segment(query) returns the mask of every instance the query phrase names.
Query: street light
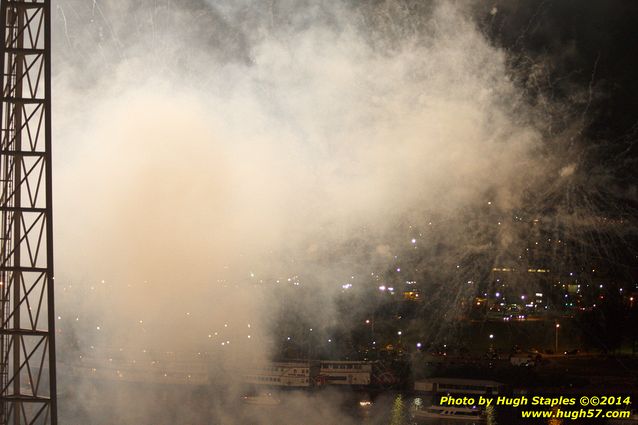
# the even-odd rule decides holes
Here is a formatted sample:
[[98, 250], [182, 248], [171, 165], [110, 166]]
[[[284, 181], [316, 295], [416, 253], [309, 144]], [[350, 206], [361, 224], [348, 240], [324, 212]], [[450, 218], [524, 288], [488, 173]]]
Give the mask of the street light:
[[374, 326], [374, 318], [372, 319], [367, 319], [365, 320], [365, 324], [370, 326], [370, 340], [374, 340], [375, 335]]
[[558, 333], [560, 326], [560, 324], [558, 323], [556, 323], [555, 328], [555, 353], [558, 354]]

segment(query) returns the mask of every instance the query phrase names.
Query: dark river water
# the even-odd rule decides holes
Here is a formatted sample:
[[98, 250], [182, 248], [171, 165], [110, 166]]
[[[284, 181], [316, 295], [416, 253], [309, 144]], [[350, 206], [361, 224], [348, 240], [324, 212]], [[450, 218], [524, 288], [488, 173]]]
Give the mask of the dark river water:
[[[378, 393], [335, 388], [326, 388], [314, 391], [273, 391], [264, 399], [253, 400], [253, 404], [246, 403], [240, 390], [232, 387], [222, 388], [148, 385], [88, 381], [76, 383], [73, 389], [60, 394], [59, 400], [60, 422], [66, 425], [278, 425], [410, 425], [416, 424], [457, 425], [470, 425], [478, 422], [461, 419], [432, 419], [416, 421], [412, 416], [414, 408], [427, 407], [436, 402], [432, 397], [390, 391]], [[493, 409], [481, 424], [496, 425], [519, 425], [605, 424], [604, 420], [561, 420], [521, 419], [520, 409], [508, 408]]]

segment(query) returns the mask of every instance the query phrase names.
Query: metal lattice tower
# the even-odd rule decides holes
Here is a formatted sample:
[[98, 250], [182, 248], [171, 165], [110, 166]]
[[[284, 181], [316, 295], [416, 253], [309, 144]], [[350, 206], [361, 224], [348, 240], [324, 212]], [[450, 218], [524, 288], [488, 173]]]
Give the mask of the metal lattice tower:
[[2, 215], [0, 235], [0, 425], [57, 424], [55, 349], [55, 331], [52, 232], [51, 123], [51, 91], [50, 0], [0, 0], [0, 32], [4, 36], [0, 58], [1, 79], [0, 118], [0, 208]]

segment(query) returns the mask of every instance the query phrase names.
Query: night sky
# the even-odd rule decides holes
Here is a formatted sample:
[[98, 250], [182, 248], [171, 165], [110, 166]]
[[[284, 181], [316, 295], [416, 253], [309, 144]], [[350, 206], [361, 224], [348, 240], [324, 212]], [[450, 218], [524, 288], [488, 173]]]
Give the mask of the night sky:
[[[526, 90], [530, 103], [544, 97], [568, 106], [552, 115], [558, 129], [566, 123], [578, 123], [576, 129], [566, 132], [572, 139], [561, 154], [580, 158], [587, 171], [587, 177], [576, 183], [574, 189], [561, 194], [554, 194], [557, 203], [564, 202], [566, 194], [581, 196], [594, 205], [597, 211], [591, 213], [624, 219], [625, 228], [609, 239], [602, 228], [593, 238], [599, 246], [607, 244], [609, 249], [604, 259], [616, 273], [631, 281], [637, 277], [636, 232], [638, 150], [636, 144], [638, 136], [638, 82], [635, 71], [638, 66], [638, 56], [634, 53], [638, 42], [638, 31], [635, 24], [638, 18], [638, 3], [624, 1], [537, 1], [481, 2], [477, 7], [480, 25], [493, 42], [509, 51], [512, 69], [520, 71], [518, 83]], [[542, 78], [538, 79], [534, 72], [538, 66], [542, 66]], [[492, 5], [498, 9], [497, 14], [484, 13]]]
[[[481, 23], [493, 41], [513, 54], [512, 65], [525, 69], [541, 60], [548, 69], [547, 80], [540, 85], [542, 93], [553, 98], [571, 100], [576, 104], [575, 113], [585, 114], [582, 143], [589, 145], [600, 145], [600, 149], [594, 149], [589, 160], [610, 168], [621, 182], [631, 186], [635, 185], [636, 172], [635, 161], [638, 154], [634, 145], [638, 129], [638, 83], [635, 72], [638, 62], [635, 48], [638, 43], [638, 32], [635, 25], [638, 15], [638, 4], [621, 0], [611, 1], [530, 1], [492, 2], [499, 11], [494, 17], [486, 16]], [[588, 95], [586, 99], [574, 99], [574, 94], [584, 90]]]

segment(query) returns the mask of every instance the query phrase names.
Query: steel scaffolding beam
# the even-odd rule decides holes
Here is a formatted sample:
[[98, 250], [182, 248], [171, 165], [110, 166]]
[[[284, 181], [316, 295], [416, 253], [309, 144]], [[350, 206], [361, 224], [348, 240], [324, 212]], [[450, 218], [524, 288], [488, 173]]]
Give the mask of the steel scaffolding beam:
[[2, 216], [0, 228], [0, 425], [57, 424], [55, 348], [54, 284], [52, 237], [51, 117], [51, 89], [50, 0], [0, 0], [0, 32], [3, 36], [0, 64], [2, 72], [0, 80], [0, 209]]

